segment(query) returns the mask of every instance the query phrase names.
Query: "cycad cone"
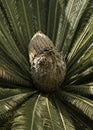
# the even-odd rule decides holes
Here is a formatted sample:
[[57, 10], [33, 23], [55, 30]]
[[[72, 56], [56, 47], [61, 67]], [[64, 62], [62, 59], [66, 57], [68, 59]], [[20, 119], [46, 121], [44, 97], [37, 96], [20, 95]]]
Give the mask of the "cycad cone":
[[34, 83], [37, 89], [38, 89], [44, 92], [49, 92], [57, 90], [61, 85], [64, 79], [66, 71], [66, 65], [64, 61], [63, 60], [63, 56], [57, 51], [52, 42], [47, 36], [40, 32], [37, 32], [32, 38], [30, 42], [28, 52], [29, 50], [29, 58], [31, 66], [31, 75]]

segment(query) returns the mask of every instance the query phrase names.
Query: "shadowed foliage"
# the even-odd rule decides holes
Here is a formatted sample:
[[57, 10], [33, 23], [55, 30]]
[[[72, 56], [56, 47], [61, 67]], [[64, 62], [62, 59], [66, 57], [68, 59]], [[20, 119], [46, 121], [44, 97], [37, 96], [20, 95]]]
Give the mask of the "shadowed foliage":
[[[93, 130], [93, 0], [0, 0], [0, 130], [80, 130]], [[36, 89], [31, 78], [30, 63], [29, 64], [28, 47], [29, 43], [33, 35], [40, 30], [51, 39], [57, 49], [61, 52], [65, 59], [67, 68], [66, 75], [64, 81], [61, 86], [60, 90], [56, 91], [52, 93], [44, 93]]]

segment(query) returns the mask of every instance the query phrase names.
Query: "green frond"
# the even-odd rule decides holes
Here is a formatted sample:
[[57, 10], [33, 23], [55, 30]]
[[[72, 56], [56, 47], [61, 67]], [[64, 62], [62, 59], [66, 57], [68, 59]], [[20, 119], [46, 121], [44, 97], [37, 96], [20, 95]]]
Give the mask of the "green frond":
[[60, 42], [56, 44], [56, 45], [59, 51], [60, 49], [60, 52], [63, 48], [63, 51], [65, 55], [65, 57], [68, 53], [69, 49], [71, 45], [71, 42], [76, 30], [80, 19], [84, 11], [88, 4], [89, 0], [81, 0], [83, 1], [79, 0], [69, 0], [66, 7], [65, 12], [65, 16], [63, 24], [63, 27], [61, 31], [61, 37]]
[[33, 92], [33, 90], [24, 88], [15, 88], [15, 85], [14, 88], [6, 88], [6, 86], [0, 86], [0, 100], [3, 99], [16, 95], [23, 93], [26, 93], [30, 91], [31, 92]]
[[[56, 17], [57, 13], [57, 10], [58, 0], [53, 0], [49, 1], [49, 10], [48, 15], [47, 28], [47, 35], [51, 37], [54, 42], [54, 38], [53, 40], [54, 36], [52, 35], [55, 35], [55, 31], [54, 33], [56, 24], [56, 19], [57, 15]], [[51, 9], [52, 7], [52, 11]], [[52, 26], [52, 30], [51, 28]]]
[[0, 85], [4, 85], [8, 83], [12, 84], [10, 86], [14, 84], [17, 85], [23, 85], [30, 86], [31, 82], [29, 80], [25, 79], [24, 78], [24, 77], [13, 70], [11, 70], [10, 66], [9, 68], [3, 67], [3, 70], [1, 67], [0, 72]]
[[[27, 74], [28, 68], [28, 62], [27, 61], [21, 53], [16, 45], [14, 40], [10, 34], [10, 32], [7, 26], [7, 25], [4, 24], [4, 22], [3, 20], [1, 24], [1, 20], [0, 22], [0, 48], [2, 51], [4, 53], [10, 57], [8, 58], [12, 58], [10, 59], [14, 61], [12, 62], [16, 62], [17, 65], [21, 68], [24, 73], [24, 70]], [[23, 64], [23, 68], [22, 66]], [[8, 44], [5, 44], [6, 43]]]
[[70, 67], [76, 62], [78, 62], [76, 61], [80, 58], [78, 57], [82, 57], [82, 56], [91, 45], [92, 44], [93, 34], [93, 14], [90, 14], [92, 15], [88, 15], [90, 16], [87, 22], [88, 23], [84, 22], [87, 24], [83, 27], [85, 28], [82, 28], [81, 32], [78, 33], [80, 33], [77, 38], [75, 42], [74, 41], [73, 46], [68, 56], [68, 67]]
[[[87, 34], [86, 38], [82, 39], [86, 42], [82, 42], [78, 47], [79, 47], [78, 53], [77, 51], [76, 53], [72, 59], [70, 63], [68, 63], [68, 68], [67, 77], [66, 81], [68, 85], [69, 83], [72, 84], [74, 84], [72, 83], [76, 84], [78, 83], [79, 85], [82, 81], [83, 84], [85, 80], [86, 84], [87, 82], [91, 82], [93, 79], [92, 77], [93, 73], [93, 33], [92, 35], [93, 31], [92, 30], [88, 30], [92, 32], [91, 33], [87, 33]], [[93, 25], [93, 23], [90, 28], [91, 29]], [[90, 40], [85, 40], [88, 39], [89, 37], [89, 39]], [[81, 44], [81, 49], [80, 47]], [[90, 37], [91, 37], [90, 39], [89, 36]]]
[[2, 11], [0, 9], [0, 20], [1, 18], [0, 23], [0, 78], [4, 79], [11, 80], [15, 83], [22, 84], [29, 84], [30, 78], [29, 65], [27, 59], [25, 59], [25, 58], [19, 50], [19, 48], [17, 46], [15, 41], [12, 36], [7, 23], [4, 17], [4, 15]]
[[78, 95], [73, 94], [66, 92], [60, 92], [59, 95], [60, 93], [59, 97], [61, 100], [67, 104], [72, 106], [74, 110], [75, 109], [77, 109], [75, 110], [83, 114], [82, 115], [82, 116], [86, 115], [92, 122], [93, 120], [93, 115], [92, 117], [93, 113], [93, 101], [85, 97]]
[[[93, 0], [0, 0], [0, 130], [49, 130], [92, 130], [93, 128], [93, 91]], [[51, 39], [55, 46], [62, 54], [66, 62], [67, 70], [64, 82], [61, 89], [53, 93], [45, 94], [46, 93], [41, 94], [41, 92], [34, 91], [33, 88], [39, 88], [34, 85], [31, 76], [29, 60], [28, 51], [28, 45], [32, 37], [37, 31], [41, 31], [45, 34]]]
[[15, 108], [24, 101], [33, 94], [36, 92], [25, 92], [27, 93], [23, 93], [15, 95], [15, 94], [10, 96], [6, 98], [0, 99], [0, 120], [4, 120], [4, 119], [8, 118], [8, 117], [13, 111], [13, 110], [17, 109]]
[[80, 129], [84, 130], [82, 129], [87, 130], [85, 129], [91, 130], [92, 126], [92, 121], [91, 121], [88, 119], [87, 119], [84, 117], [79, 113], [75, 111], [75, 108], [74, 110], [72, 106], [70, 110], [70, 106], [68, 105], [66, 105], [66, 109], [70, 115], [70, 116], [72, 119], [75, 126], [76, 130]]
[[[71, 76], [76, 74], [79, 73], [77, 74], [81, 73], [93, 65], [93, 48], [92, 44], [91, 44], [84, 54], [83, 54], [81, 58], [80, 56], [80, 58], [73, 67], [72, 69], [71, 67], [67, 74], [68, 77], [72, 77]], [[73, 71], [73, 72], [72, 73], [72, 71]]]
[[62, 25], [64, 17], [64, 13], [65, 9], [64, 11], [65, 7], [64, 9], [66, 2], [65, 0], [52, 0], [50, 1], [49, 2], [48, 9], [48, 13], [47, 18], [48, 16], [47, 21], [47, 33], [46, 33], [50, 38], [53, 42], [55, 44], [59, 43], [61, 40], [61, 36], [62, 34], [61, 33]]
[[74, 93], [85, 96], [89, 96], [93, 97], [93, 84], [84, 84], [80, 85], [74, 85], [70, 86], [70, 85], [65, 87], [64, 90], [65, 88], [65, 92], [66, 91]]
[[75, 130], [75, 128], [76, 128], [72, 119], [70, 115], [66, 109], [65, 105], [58, 100], [58, 98], [55, 98], [55, 101], [54, 101], [59, 114], [62, 121], [64, 130], [70, 130], [68, 129]]
[[73, 75], [65, 80], [67, 86], [68, 84], [71, 85], [75, 84], [76, 85], [85, 84], [93, 81], [93, 66], [88, 67], [90, 68], [85, 68], [87, 69], [82, 72], [77, 73], [74, 75]]
[[13, 1], [9, 0], [10, 1], [4, 0], [5, 1], [2, 0], [2, 6], [4, 15], [8, 16], [6, 18], [8, 19], [6, 19], [8, 23], [6, 24], [9, 26], [11, 33], [12, 37], [13, 36], [16, 43], [24, 55], [26, 55], [26, 50], [27, 52], [26, 47], [27, 47], [26, 44], [27, 42], [25, 37], [24, 39], [24, 33], [23, 35], [21, 24], [20, 26], [19, 16], [16, 5], [16, 1], [14, 0]]
[[29, 130], [29, 129], [32, 130], [38, 130], [38, 129], [42, 130], [46, 129], [51, 130], [57, 130], [55, 129], [62, 130], [69, 130], [69, 127], [71, 130], [75, 130], [73, 123], [68, 114], [65, 110], [64, 105], [60, 104], [60, 102], [55, 99], [55, 100], [51, 98], [47, 99], [49, 98], [46, 96], [39, 95], [34, 97], [33, 97], [26, 102], [17, 112], [16, 114], [15, 112], [15, 117], [13, 121], [13, 123], [12, 130], [16, 129]]
[[[13, 1], [9, 0], [10, 1], [4, 0], [0, 0], [2, 1], [2, 5], [4, 9], [5, 13], [7, 16], [8, 21], [12, 32], [12, 34], [16, 42], [16, 44], [19, 44], [20, 48], [24, 55], [27, 56], [28, 49], [28, 45], [30, 41], [31, 38], [36, 31], [39, 31], [37, 30], [36, 29], [36, 24], [35, 24], [37, 20], [36, 18], [39, 16], [36, 15], [35, 17], [34, 11], [35, 13], [37, 9], [37, 13], [38, 12], [37, 8], [32, 7], [35, 5], [36, 5], [36, 2], [34, 1], [28, 0], [30, 1], [19, 0], [21, 1], [11, 0]], [[38, 0], [37, 1], [37, 3], [38, 5]], [[38, 21], [40, 22], [39, 19]]]
[[[60, 7], [59, 14], [60, 14], [59, 17], [59, 21], [57, 21], [58, 23], [57, 31], [55, 45], [58, 49], [59, 47], [59, 51], [60, 49], [62, 38], [63, 33], [62, 35], [62, 33], [64, 28], [63, 23], [64, 23], [65, 13], [66, 4], [67, 4], [66, 0], [59, 0], [58, 5], [59, 3], [59, 9]], [[57, 18], [56, 17], [56, 19], [57, 19]]]

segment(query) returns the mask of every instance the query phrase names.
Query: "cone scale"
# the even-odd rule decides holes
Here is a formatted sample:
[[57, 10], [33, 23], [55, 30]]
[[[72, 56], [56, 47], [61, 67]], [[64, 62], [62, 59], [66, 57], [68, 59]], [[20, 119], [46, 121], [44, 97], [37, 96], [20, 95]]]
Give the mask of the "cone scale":
[[42, 91], [45, 92], [51, 92], [56, 90], [60, 88], [64, 79], [66, 72], [66, 65], [62, 55], [60, 52], [58, 52], [51, 40], [44, 34], [41, 32], [37, 32], [32, 38], [29, 45], [28, 51], [29, 55], [29, 59], [31, 66], [31, 76], [35, 85], [37, 89]]

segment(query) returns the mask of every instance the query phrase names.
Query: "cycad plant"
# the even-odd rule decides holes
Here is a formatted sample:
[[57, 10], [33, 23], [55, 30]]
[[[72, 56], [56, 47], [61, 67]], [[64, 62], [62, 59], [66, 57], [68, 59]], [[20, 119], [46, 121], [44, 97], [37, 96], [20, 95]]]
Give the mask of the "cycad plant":
[[[93, 67], [93, 0], [0, 0], [0, 130], [93, 130]], [[40, 31], [44, 34], [49, 37], [54, 44], [55, 48], [57, 48], [58, 53], [64, 57], [64, 61], [66, 64], [66, 71], [62, 74], [66, 73], [64, 81], [61, 84], [58, 89], [49, 92], [45, 90], [39, 89], [41, 87], [34, 83], [34, 78], [32, 78], [31, 66], [29, 58], [29, 54], [28, 50], [30, 41], [36, 32]], [[39, 41], [38, 44], [39, 47]]]

